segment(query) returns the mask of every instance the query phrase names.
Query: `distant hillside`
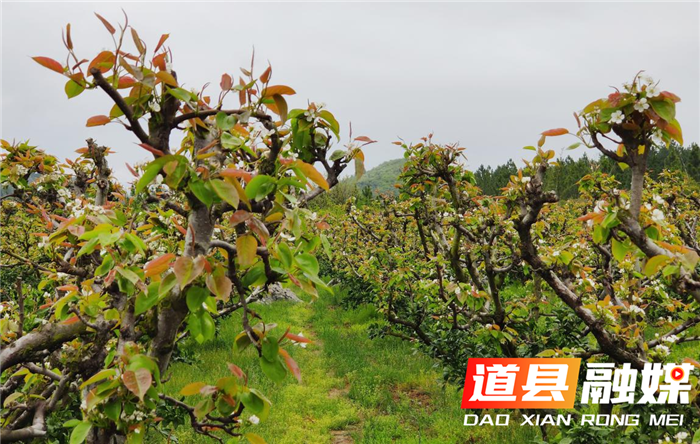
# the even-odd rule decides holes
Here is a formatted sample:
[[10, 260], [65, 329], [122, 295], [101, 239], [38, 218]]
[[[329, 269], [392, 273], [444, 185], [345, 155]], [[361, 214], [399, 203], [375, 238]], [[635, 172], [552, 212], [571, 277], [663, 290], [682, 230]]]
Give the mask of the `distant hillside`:
[[401, 158], [385, 162], [371, 169], [364, 174], [356, 184], [359, 189], [369, 186], [372, 191], [376, 193], [388, 193], [395, 194], [397, 190], [394, 186], [398, 181], [398, 177], [401, 173], [406, 159]]

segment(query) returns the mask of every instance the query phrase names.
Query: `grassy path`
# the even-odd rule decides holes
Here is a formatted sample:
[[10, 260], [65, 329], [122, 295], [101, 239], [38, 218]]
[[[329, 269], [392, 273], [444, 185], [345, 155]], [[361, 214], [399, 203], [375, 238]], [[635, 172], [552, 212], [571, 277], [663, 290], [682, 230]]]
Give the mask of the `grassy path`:
[[[261, 373], [254, 350], [236, 353], [232, 346], [235, 335], [242, 330], [236, 316], [223, 321], [217, 340], [203, 345], [187, 342], [183, 356], [195, 361], [194, 366], [179, 362], [173, 365], [172, 376], [166, 385], [169, 393], [175, 395], [185, 385], [194, 381], [213, 383], [220, 377], [229, 375], [225, 362], [234, 362], [248, 372], [251, 386], [259, 388], [272, 401], [272, 410], [268, 420], [247, 430], [263, 436], [269, 444], [337, 444], [364, 443], [369, 444], [392, 443], [438, 444], [451, 443], [526, 443], [535, 436], [535, 431], [527, 428], [501, 427], [473, 429], [462, 426], [464, 413], [460, 408], [461, 391], [453, 386], [443, 387], [440, 374], [429, 358], [413, 350], [411, 346], [395, 338], [369, 339], [367, 328], [379, 319], [373, 308], [365, 306], [350, 310], [342, 309], [338, 303], [340, 295], [324, 294], [314, 303], [293, 304], [285, 302], [253, 306], [265, 320], [277, 322], [280, 333], [290, 325], [292, 333], [302, 333], [315, 341], [304, 349], [292, 346], [289, 351], [302, 370], [302, 385], [289, 375], [281, 384], [274, 384]], [[208, 441], [182, 426], [172, 435], [180, 443], [204, 443]]]

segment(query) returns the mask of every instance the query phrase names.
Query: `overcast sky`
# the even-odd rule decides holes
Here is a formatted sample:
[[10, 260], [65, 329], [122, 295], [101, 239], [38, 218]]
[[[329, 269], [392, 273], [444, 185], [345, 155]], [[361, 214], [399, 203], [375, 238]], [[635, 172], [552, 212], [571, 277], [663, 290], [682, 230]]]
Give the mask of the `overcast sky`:
[[[526, 156], [521, 147], [534, 143], [541, 131], [556, 127], [576, 128], [572, 112], [611, 92], [610, 86], [631, 80], [637, 71], [643, 69], [682, 99], [677, 112], [687, 142], [699, 142], [700, 14], [698, 3], [340, 3], [328, 4], [308, 3], [112, 3], [2, 3], [2, 138], [28, 140], [61, 158], [73, 157], [88, 136], [118, 152], [109, 159], [119, 179], [129, 179], [124, 163], [149, 158], [135, 143], [135, 137], [116, 124], [88, 129], [83, 125], [89, 116], [108, 113], [112, 104], [104, 94], [92, 90], [68, 101], [63, 90], [66, 79], [39, 66], [29, 58], [38, 55], [65, 60], [60, 30], [70, 21], [76, 50], [80, 58], [91, 58], [103, 49], [113, 49], [110, 36], [92, 13], [98, 12], [116, 25], [124, 8], [143, 39], [153, 48], [162, 33], [168, 33], [178, 79], [189, 88], [212, 82], [209, 92], [216, 96], [221, 73], [238, 73], [238, 67], [248, 65], [254, 45], [260, 71], [268, 59], [273, 65], [273, 83], [291, 85], [298, 93], [290, 98], [290, 107], [306, 107], [307, 100], [325, 102], [341, 123], [344, 138], [350, 121], [356, 135], [366, 135], [380, 142], [366, 149], [367, 168], [402, 155], [401, 148], [390, 144], [399, 137], [412, 142], [434, 130], [438, 142], [459, 142], [466, 147], [469, 166], [494, 165]], [[558, 137], [550, 148], [562, 148], [574, 140]]]

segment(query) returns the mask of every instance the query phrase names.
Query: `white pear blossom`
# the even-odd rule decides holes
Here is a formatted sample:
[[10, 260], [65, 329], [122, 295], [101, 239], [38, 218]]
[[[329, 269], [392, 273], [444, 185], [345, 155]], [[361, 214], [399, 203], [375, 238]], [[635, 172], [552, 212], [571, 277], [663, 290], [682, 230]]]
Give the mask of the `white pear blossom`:
[[624, 114], [622, 111], [618, 110], [618, 111], [613, 112], [611, 116], [610, 117], [610, 123], [616, 124], [620, 124], [623, 122], [624, 118]]
[[689, 436], [690, 435], [686, 432], [682, 431], [675, 435], [675, 439], [676, 439], [678, 443], [684, 442]]
[[643, 112], [645, 110], [649, 108], [649, 104], [646, 98], [640, 98], [634, 105], [634, 109], [639, 112]]
[[651, 140], [653, 144], [658, 146], [661, 145], [665, 145], [665, 143], [663, 139], [662, 132], [658, 127], [651, 135]]
[[633, 305], [630, 305], [628, 310], [630, 313], [634, 313], [643, 314], [645, 313], [643, 309], [636, 305], [632, 304]]
[[639, 77], [640, 82], [647, 85], [650, 85], [654, 83], [654, 81], [652, 77], [646, 74], [641, 74]]
[[658, 96], [660, 92], [659, 88], [655, 85], [650, 85], [646, 88], [645, 93], [646, 91], [646, 97], [651, 98]]
[[661, 210], [657, 209], [654, 209], [651, 214], [651, 218], [654, 222], [658, 224], [662, 224], [663, 223], [665, 218], [664, 214]]
[[253, 424], [255, 425], [259, 424], [260, 420], [256, 415], [252, 415], [249, 417], [249, 421]]

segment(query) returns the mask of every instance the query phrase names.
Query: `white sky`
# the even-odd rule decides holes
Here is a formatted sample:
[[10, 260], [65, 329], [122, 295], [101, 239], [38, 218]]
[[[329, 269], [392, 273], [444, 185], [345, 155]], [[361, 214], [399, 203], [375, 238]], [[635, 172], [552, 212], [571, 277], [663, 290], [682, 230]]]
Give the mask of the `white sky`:
[[[66, 79], [37, 65], [30, 57], [39, 55], [65, 60], [60, 30], [70, 21], [77, 56], [90, 59], [102, 49], [112, 49], [111, 37], [92, 13], [97, 12], [115, 24], [122, 19], [120, 8], [124, 8], [144, 41], [153, 49], [162, 32], [171, 34], [168, 44], [175, 54], [174, 67], [185, 86], [198, 87], [211, 81], [209, 92], [216, 97], [222, 72], [237, 74], [239, 66], [247, 66], [254, 45], [260, 73], [268, 59], [273, 65], [273, 83], [291, 85], [298, 93], [290, 98], [290, 107], [305, 107], [307, 100], [325, 102], [341, 123], [344, 137], [351, 120], [355, 135], [366, 135], [380, 142], [366, 148], [367, 169], [402, 155], [401, 148], [390, 144], [399, 137], [412, 142], [434, 130], [438, 142], [459, 142], [466, 147], [470, 166], [495, 165], [527, 156], [521, 147], [535, 143], [541, 131], [557, 127], [576, 128], [572, 112], [603, 96], [642, 69], [682, 98], [677, 111], [687, 144], [698, 141], [700, 89], [700, 4], [695, 3], [286, 3], [2, 3], [2, 138], [28, 140], [61, 158], [76, 156], [74, 150], [85, 145], [88, 136], [118, 152], [109, 159], [119, 179], [131, 179], [123, 163], [149, 159], [148, 153], [135, 145], [136, 138], [116, 124], [88, 129], [83, 125], [89, 116], [108, 113], [112, 103], [102, 92], [88, 91], [69, 101], [62, 90]], [[546, 146], [559, 149], [572, 143], [573, 138], [554, 138]]]

